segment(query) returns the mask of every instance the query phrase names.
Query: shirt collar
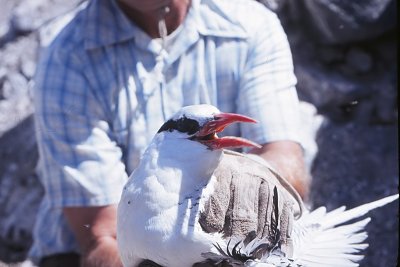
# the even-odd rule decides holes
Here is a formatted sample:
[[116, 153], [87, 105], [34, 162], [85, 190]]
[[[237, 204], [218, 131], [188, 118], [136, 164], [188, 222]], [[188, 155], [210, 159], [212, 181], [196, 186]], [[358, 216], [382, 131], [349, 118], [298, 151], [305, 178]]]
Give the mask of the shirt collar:
[[[119, 7], [115, 0], [92, 0], [87, 7], [85, 29], [85, 49], [91, 49], [111, 45], [117, 43], [126, 41], [130, 39], [138, 39], [137, 41], [146, 39], [150, 39], [143, 31], [128, 19]], [[206, 0], [192, 0], [192, 6], [187, 16], [185, 24], [193, 31], [191, 35], [218, 36], [228, 38], [247, 38], [246, 33], [239, 23], [231, 19], [225, 12], [221, 6], [213, 1]], [[202, 3], [207, 1], [207, 5]]]

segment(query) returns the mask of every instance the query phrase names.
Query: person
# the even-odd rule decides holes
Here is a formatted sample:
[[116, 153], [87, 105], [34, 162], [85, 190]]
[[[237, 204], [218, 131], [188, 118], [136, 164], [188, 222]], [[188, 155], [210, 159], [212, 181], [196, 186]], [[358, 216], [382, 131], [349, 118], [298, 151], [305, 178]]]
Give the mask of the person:
[[116, 208], [124, 185], [150, 140], [166, 119], [182, 106], [203, 103], [213, 104], [222, 111], [240, 113], [259, 120], [255, 125], [237, 125], [225, 130], [230, 135], [240, 135], [261, 144], [263, 148], [249, 151], [264, 158], [287, 178], [303, 197], [307, 196], [309, 181], [305, 172], [299, 130], [299, 106], [295, 85], [292, 60], [287, 38], [276, 15], [255, 1], [245, 0], [108, 0], [91, 0], [58, 35], [41, 56], [35, 77], [35, 114], [40, 161], [40, 178], [46, 192], [39, 210], [34, 230], [34, 242], [30, 252], [31, 259], [40, 266], [115, 266], [121, 266], [116, 243]]

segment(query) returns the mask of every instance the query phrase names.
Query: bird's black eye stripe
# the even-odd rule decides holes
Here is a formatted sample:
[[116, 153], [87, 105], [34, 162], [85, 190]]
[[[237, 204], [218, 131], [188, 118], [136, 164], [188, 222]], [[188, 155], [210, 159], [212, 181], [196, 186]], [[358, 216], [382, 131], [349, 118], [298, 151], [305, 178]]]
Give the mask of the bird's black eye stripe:
[[162, 125], [158, 132], [159, 133], [163, 131], [168, 131], [172, 132], [174, 130], [191, 135], [195, 133], [200, 130], [200, 126], [198, 121], [184, 117], [181, 118], [177, 120], [169, 120]]

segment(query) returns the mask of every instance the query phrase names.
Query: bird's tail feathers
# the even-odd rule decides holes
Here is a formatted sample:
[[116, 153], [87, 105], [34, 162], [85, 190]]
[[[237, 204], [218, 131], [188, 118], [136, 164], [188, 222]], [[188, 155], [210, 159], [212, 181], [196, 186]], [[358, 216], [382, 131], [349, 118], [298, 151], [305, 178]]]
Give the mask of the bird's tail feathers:
[[303, 266], [314, 267], [328, 267], [339, 266], [346, 267], [359, 266], [358, 262], [365, 258], [360, 253], [368, 247], [368, 244], [364, 243], [368, 236], [365, 230], [366, 225], [370, 222], [370, 218], [352, 221], [359, 218], [375, 208], [381, 207], [397, 199], [400, 195], [396, 194], [379, 200], [368, 203], [346, 211], [344, 206], [326, 213], [326, 208], [322, 207], [306, 214], [297, 221], [293, 230], [294, 252], [293, 258], [295, 263]]
[[[346, 211], [341, 212], [336, 210], [327, 213], [323, 224], [320, 224], [326, 229], [327, 229], [346, 222], [360, 217], [364, 215], [370, 211], [379, 207], [381, 207], [399, 198], [399, 194], [394, 194], [396, 195], [389, 196], [357, 207]], [[341, 210], [345, 209], [341, 206]]]

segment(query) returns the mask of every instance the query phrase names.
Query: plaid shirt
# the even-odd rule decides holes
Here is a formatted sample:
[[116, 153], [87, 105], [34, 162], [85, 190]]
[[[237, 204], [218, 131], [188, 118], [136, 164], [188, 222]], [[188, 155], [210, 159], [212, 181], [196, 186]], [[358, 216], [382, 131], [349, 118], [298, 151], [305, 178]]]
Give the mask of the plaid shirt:
[[298, 120], [299, 112], [291, 54], [287, 39], [276, 15], [254, 1], [244, 0], [194, 0], [187, 16], [171, 47], [166, 52], [157, 40], [153, 40], [127, 18], [117, 5], [115, 0], [91, 0], [59, 34], [42, 56], [38, 66], [35, 82], [35, 99], [37, 134], [40, 156], [40, 178], [46, 192], [40, 208], [34, 232], [34, 242], [30, 255], [34, 261], [43, 256], [63, 252], [78, 251], [78, 247], [60, 209], [65, 206], [98, 206], [118, 203], [125, 181], [137, 164], [143, 151], [164, 121], [182, 106], [193, 104], [208, 103], [217, 106], [221, 111], [241, 113], [256, 119], [260, 122], [254, 125], [245, 124], [229, 126], [225, 134], [242, 136], [261, 144], [277, 140], [289, 140], [300, 141], [298, 135]]

